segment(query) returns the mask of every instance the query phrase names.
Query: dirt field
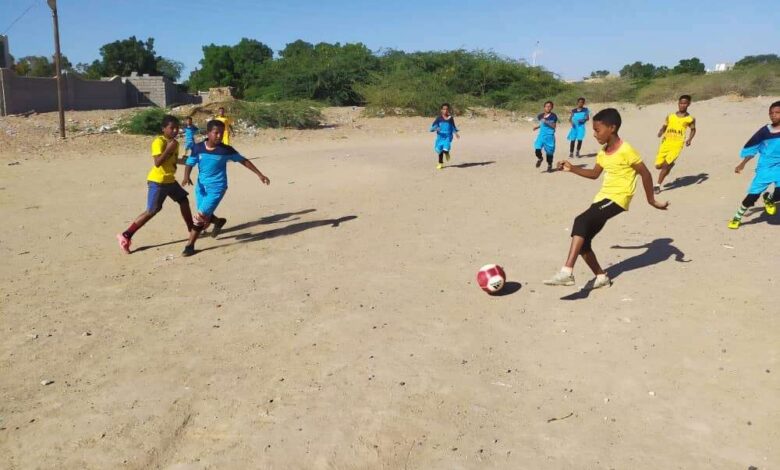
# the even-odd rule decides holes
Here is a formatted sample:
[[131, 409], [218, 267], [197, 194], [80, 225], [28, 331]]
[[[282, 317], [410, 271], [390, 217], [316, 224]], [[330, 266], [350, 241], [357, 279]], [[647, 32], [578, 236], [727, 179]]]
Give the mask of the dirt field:
[[[56, 142], [56, 114], [0, 118], [0, 205], [5, 223], [0, 226], [0, 468], [52, 468], [485, 469], [715, 469], [780, 468], [780, 314], [778, 307], [778, 217], [764, 217], [760, 201], [738, 231], [725, 227], [744, 196], [753, 173], [733, 174], [741, 146], [767, 119], [768, 99], [723, 98], [691, 105], [700, 127], [693, 145], [685, 150], [660, 199], [672, 201], [668, 213], [649, 207], [640, 188], [629, 212], [610, 221], [593, 246], [615, 281], [611, 288], [590, 292], [542, 285], [564, 262], [573, 218], [590, 204], [601, 183], [562, 173], [545, 174], [534, 168], [532, 123], [506, 115], [458, 119], [462, 134], [449, 167], [437, 172], [429, 118], [366, 119], [353, 109], [328, 110], [331, 128], [314, 131], [270, 131], [235, 138], [235, 146], [273, 180], [268, 188], [237, 164], [230, 167], [230, 189], [218, 212], [229, 222], [219, 239], [203, 238], [194, 257], [180, 258], [186, 232], [175, 204], [168, 201], [160, 214], [135, 235], [132, 255], [121, 254], [114, 239], [145, 206], [150, 138], [115, 134], [83, 136]], [[674, 103], [638, 108], [623, 105], [623, 135], [651, 166], [657, 146], [655, 134]], [[503, 264], [511, 282], [508, 295], [490, 298], [475, 286], [475, 271], [487, 262]], [[100, 125], [118, 116], [116, 112], [67, 113], [71, 126]], [[574, 268], [579, 286], [592, 277], [582, 261]], [[566, 155], [565, 124], [558, 132], [558, 158]], [[598, 144], [588, 135], [583, 152], [594, 154]]]

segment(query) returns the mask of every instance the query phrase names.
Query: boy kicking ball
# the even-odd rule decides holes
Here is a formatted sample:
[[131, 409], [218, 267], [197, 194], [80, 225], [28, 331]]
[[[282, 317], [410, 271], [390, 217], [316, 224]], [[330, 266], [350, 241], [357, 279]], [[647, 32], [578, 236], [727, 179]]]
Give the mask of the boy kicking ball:
[[595, 166], [591, 169], [585, 169], [573, 165], [568, 161], [558, 162], [558, 169], [591, 179], [596, 179], [604, 172], [604, 182], [592, 205], [584, 212], [575, 218], [571, 235], [572, 239], [568, 256], [564, 265], [551, 279], [543, 281], [545, 285], [560, 286], [571, 286], [575, 284], [573, 269], [578, 256], [582, 257], [596, 276], [592, 289], [610, 286], [611, 282], [606, 273], [601, 267], [591, 246], [592, 240], [601, 230], [609, 219], [627, 210], [636, 188], [636, 176], [640, 175], [648, 203], [658, 209], [665, 210], [669, 203], [657, 201], [654, 196], [652, 176], [633, 147], [626, 142], [622, 141], [618, 134], [622, 121], [620, 114], [616, 109], [608, 108], [597, 113], [593, 118], [594, 135], [599, 144], [604, 146], [598, 153]]

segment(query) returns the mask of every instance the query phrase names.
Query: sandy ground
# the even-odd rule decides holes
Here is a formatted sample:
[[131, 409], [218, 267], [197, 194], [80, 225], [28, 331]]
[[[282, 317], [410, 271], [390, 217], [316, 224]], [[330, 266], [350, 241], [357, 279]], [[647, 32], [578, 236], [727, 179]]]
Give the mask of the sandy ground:
[[[661, 198], [672, 202], [669, 212], [653, 210], [639, 193], [629, 212], [611, 221], [593, 245], [615, 280], [613, 288], [590, 292], [541, 285], [564, 262], [572, 219], [588, 206], [601, 184], [564, 173], [543, 174], [533, 167], [531, 123], [505, 115], [458, 120], [462, 131], [450, 167], [436, 172], [428, 118], [365, 119], [352, 109], [329, 110], [332, 128], [315, 131], [264, 131], [255, 137], [237, 136], [235, 145], [273, 179], [268, 188], [238, 165], [230, 167], [231, 187], [218, 212], [230, 220], [219, 239], [203, 239], [196, 257], [180, 258], [185, 230], [176, 206], [169, 201], [159, 215], [135, 235], [133, 255], [120, 254], [114, 238], [144, 207], [149, 138], [105, 134], [55, 142], [56, 114], [0, 119], [0, 205], [5, 223], [0, 226], [0, 468], [60, 468], [477, 469], [488, 468], [716, 469], [780, 468], [780, 368], [777, 235], [779, 219], [752, 213], [738, 232], [726, 228], [753, 174], [734, 175], [740, 145], [766, 120], [770, 98], [744, 100], [724, 98], [692, 105], [700, 129], [693, 146], [685, 150]], [[651, 165], [657, 145], [655, 133], [674, 103], [642, 108], [623, 106], [624, 136]], [[474, 277], [481, 264], [503, 264], [512, 283], [507, 296], [489, 297], [476, 287]], [[104, 121], [117, 113], [69, 113], [70, 119]], [[582, 262], [574, 270], [580, 285], [592, 277]], [[566, 128], [558, 132], [559, 157], [564, 155]], [[598, 149], [590, 134], [583, 148], [588, 155]]]

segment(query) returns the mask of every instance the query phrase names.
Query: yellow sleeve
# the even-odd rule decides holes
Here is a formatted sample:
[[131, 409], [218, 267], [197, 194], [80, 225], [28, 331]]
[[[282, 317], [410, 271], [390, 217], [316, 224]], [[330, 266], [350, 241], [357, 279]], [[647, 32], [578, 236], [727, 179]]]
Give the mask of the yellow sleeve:
[[164, 138], [156, 137], [152, 143], [151, 148], [151, 153], [153, 157], [160, 155], [164, 152], [166, 146]]
[[638, 153], [633, 147], [630, 147], [626, 153], [625, 158], [626, 158], [626, 162], [630, 167], [636, 164], [642, 162], [641, 156]]

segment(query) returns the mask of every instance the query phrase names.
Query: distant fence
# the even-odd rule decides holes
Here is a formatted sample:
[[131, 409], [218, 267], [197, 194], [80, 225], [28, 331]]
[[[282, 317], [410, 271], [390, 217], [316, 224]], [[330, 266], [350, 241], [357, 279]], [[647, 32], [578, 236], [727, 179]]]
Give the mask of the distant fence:
[[[176, 105], [202, 103], [202, 97], [180, 91], [176, 85], [164, 77], [139, 76], [135, 74], [125, 78], [116, 77], [100, 80], [85, 80], [73, 74], [63, 74], [63, 105], [66, 110], [118, 109], [146, 105], [165, 107]], [[19, 77], [12, 69], [0, 68], [0, 115], [8, 115], [29, 112], [49, 112], [58, 110], [56, 78]]]

